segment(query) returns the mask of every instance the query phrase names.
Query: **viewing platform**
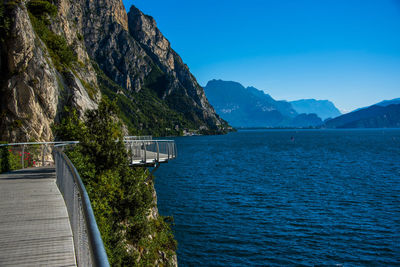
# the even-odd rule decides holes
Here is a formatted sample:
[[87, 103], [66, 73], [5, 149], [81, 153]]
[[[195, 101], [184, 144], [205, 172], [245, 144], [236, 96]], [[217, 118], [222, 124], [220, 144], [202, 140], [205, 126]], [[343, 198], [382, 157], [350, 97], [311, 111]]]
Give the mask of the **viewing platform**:
[[125, 136], [124, 139], [124, 143], [126, 148], [128, 152], [129, 161], [131, 166], [140, 166], [153, 167], [161, 163], [165, 163], [177, 157], [177, 150], [175, 142], [172, 140], [153, 140], [151, 136]]

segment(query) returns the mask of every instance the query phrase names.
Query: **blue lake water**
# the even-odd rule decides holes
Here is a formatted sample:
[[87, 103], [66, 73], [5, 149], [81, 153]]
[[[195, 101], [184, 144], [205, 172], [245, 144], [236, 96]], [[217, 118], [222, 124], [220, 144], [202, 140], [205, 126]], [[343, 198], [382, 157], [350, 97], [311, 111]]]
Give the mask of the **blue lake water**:
[[400, 265], [400, 130], [261, 130], [257, 131], [241, 131], [222, 136], [175, 137], [178, 149], [178, 158], [160, 167], [156, 174], [156, 185], [160, 214], [175, 216], [175, 236], [178, 241], [178, 260], [180, 266], [307, 265], [377, 266]]

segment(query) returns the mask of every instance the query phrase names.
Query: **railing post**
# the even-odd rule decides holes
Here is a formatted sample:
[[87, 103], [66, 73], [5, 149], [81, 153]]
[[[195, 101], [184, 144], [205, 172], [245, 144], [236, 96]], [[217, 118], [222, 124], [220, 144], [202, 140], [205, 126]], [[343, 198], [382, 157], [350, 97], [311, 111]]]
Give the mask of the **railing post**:
[[45, 149], [46, 145], [42, 145], [42, 167], [44, 167], [45, 163]]
[[156, 140], [157, 155], [157, 162], [159, 162], [159, 144]]
[[133, 142], [131, 142], [129, 143], [130, 151], [130, 161], [131, 165], [133, 161], [133, 152], [134, 154], [133, 149]]
[[22, 146], [21, 161], [22, 169], [24, 169], [24, 157], [25, 149], [25, 145]]
[[145, 142], [141, 142], [143, 143], [144, 151], [144, 163], [148, 162], [147, 161], [147, 154], [146, 156], [147, 152]]
[[169, 142], [167, 142], [167, 146], [168, 156], [168, 161], [170, 158], [170, 149]]
[[175, 141], [173, 144], [174, 150], [174, 158], [177, 158], [177, 149]]

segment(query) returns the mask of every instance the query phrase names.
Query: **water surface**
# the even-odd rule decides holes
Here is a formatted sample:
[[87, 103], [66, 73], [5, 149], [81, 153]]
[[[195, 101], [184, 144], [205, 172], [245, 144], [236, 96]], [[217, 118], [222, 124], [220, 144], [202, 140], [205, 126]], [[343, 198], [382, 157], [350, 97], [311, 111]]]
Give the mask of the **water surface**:
[[371, 265], [400, 265], [400, 130], [264, 130], [260, 131], [242, 131], [222, 136], [175, 137], [178, 148], [178, 159], [162, 165], [156, 173], [156, 184], [160, 213], [164, 215], [173, 215], [175, 220], [175, 236], [179, 243], [178, 258], [180, 266], [307, 265], [321, 264], [350, 266]]

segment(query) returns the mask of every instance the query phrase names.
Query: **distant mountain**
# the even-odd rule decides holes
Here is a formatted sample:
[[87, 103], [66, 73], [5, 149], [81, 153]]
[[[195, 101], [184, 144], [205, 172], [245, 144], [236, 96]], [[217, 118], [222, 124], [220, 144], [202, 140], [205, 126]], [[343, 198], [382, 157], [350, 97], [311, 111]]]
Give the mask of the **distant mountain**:
[[389, 100], [385, 100], [380, 102], [374, 105], [382, 106], [386, 106], [394, 104], [400, 104], [400, 98], [394, 98], [396, 99]]
[[239, 83], [231, 81], [213, 80], [208, 82], [204, 89], [207, 97], [209, 101], [219, 115], [230, 124], [237, 127], [304, 127], [317, 126], [322, 124], [322, 120], [316, 115], [310, 115], [301, 114], [301, 116], [294, 110], [289, 102], [283, 101], [276, 101], [269, 95], [253, 87], [245, 87]]
[[271, 105], [279, 111], [282, 115], [290, 117], [295, 117], [297, 114], [296, 110], [294, 110], [291, 104], [286, 101], [277, 101], [273, 99], [270, 95], [265, 93], [265, 92], [254, 87], [251, 87], [251, 86], [246, 88], [246, 90], [261, 101], [264, 100], [266, 104], [267, 103]]
[[365, 107], [359, 108], [356, 109], [351, 112], [354, 112], [360, 110], [365, 109], [372, 106], [376, 105], [377, 106], [387, 106], [393, 104], [400, 104], [400, 98], [394, 98], [396, 99], [388, 100], [384, 100], [373, 105]]
[[305, 99], [300, 99], [302, 100], [292, 101], [290, 103], [296, 112], [301, 113], [314, 113], [324, 120], [328, 118], [334, 118], [341, 115], [341, 113], [335, 106], [331, 101], [327, 100]]
[[331, 120], [325, 122], [327, 128], [400, 128], [400, 104], [392, 104], [387, 106], [375, 105], [348, 113]]

